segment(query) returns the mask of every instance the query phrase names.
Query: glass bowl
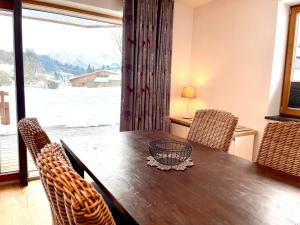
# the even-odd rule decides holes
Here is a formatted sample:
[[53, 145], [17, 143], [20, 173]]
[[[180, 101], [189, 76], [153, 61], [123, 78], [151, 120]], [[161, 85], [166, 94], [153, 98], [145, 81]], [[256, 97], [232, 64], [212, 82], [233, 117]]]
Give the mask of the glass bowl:
[[149, 151], [151, 155], [155, 160], [164, 165], [173, 166], [179, 165], [180, 164], [187, 160], [191, 155], [192, 150], [192, 146], [190, 144], [183, 142], [171, 140], [156, 140], [149, 143]]

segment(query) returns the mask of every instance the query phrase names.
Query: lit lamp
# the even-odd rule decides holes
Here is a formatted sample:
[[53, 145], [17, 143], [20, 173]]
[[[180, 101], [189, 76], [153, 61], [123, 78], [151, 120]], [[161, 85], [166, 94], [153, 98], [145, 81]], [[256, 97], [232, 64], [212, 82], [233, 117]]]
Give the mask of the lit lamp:
[[183, 87], [181, 95], [182, 98], [186, 98], [188, 99], [187, 106], [187, 115], [183, 116], [184, 119], [192, 119], [191, 115], [190, 117], [189, 114], [189, 106], [190, 100], [196, 98], [196, 91], [194, 87], [188, 86], [187, 87]]

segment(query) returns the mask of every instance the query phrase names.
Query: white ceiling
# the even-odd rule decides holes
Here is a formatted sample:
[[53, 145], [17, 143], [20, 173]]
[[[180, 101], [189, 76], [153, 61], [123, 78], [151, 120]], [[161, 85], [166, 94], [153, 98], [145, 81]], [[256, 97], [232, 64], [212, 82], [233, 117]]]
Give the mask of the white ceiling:
[[192, 7], [195, 8], [211, 1], [214, 1], [212, 0], [176, 0], [179, 2], [183, 3]]

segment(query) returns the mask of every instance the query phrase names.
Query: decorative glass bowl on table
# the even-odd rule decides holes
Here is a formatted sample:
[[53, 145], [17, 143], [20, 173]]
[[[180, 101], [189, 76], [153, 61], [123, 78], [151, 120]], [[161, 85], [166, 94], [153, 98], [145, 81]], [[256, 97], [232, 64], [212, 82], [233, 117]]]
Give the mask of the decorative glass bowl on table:
[[191, 155], [192, 150], [192, 146], [188, 143], [170, 140], [157, 140], [149, 143], [149, 151], [151, 155], [155, 160], [164, 165], [173, 166], [179, 165], [180, 164], [186, 161]]

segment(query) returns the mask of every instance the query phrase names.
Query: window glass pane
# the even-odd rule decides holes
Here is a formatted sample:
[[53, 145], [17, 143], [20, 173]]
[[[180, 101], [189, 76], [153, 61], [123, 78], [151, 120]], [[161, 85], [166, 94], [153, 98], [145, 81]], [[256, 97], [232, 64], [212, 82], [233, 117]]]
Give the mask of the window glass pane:
[[297, 16], [296, 30], [295, 35], [295, 42], [293, 58], [292, 70], [291, 79], [290, 92], [288, 106], [290, 108], [300, 108], [300, 44], [299, 19], [299, 13]]
[[[121, 64], [121, 26], [107, 23], [44, 12], [23, 9], [23, 35], [26, 115], [30, 117], [37, 117], [40, 123], [53, 141], [57, 141], [72, 136], [92, 135], [118, 131], [119, 127], [121, 78], [120, 70]], [[29, 162], [29, 169], [34, 170], [33, 163]]]
[[0, 40], [0, 174], [4, 173], [13, 172], [19, 170], [18, 159], [17, 125], [16, 120], [16, 112], [15, 89], [15, 70], [13, 46], [13, 22], [12, 13], [0, 9], [0, 25], [1, 29]]

